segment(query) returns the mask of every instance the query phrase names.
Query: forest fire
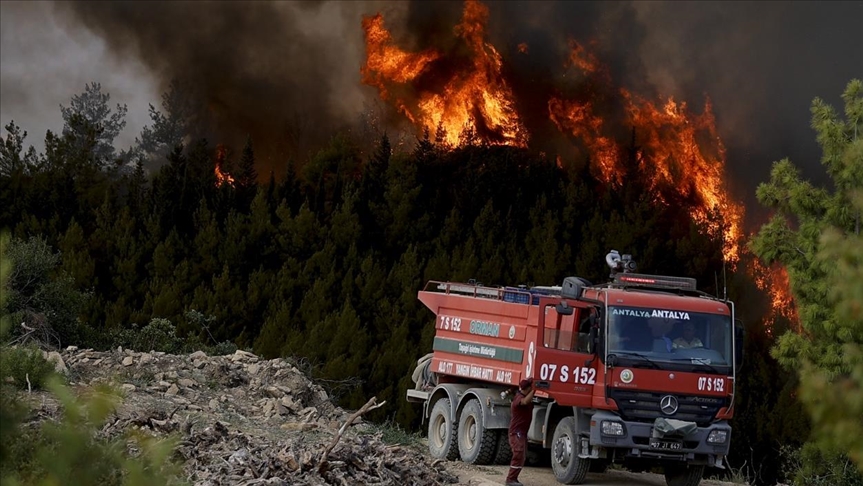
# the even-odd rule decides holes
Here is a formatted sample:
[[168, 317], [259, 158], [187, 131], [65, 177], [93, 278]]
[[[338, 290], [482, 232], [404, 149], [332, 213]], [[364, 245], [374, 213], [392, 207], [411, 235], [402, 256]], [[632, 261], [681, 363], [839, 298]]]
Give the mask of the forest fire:
[[220, 187], [227, 184], [233, 187], [235, 182], [234, 178], [228, 172], [221, 170], [227, 158], [227, 149], [223, 144], [218, 144], [216, 151], [216, 161], [214, 171], [216, 178], [216, 187]]
[[398, 110], [420, 129], [426, 130], [451, 146], [460, 145], [463, 141], [474, 139], [491, 144], [525, 147], [527, 143], [527, 133], [516, 111], [512, 92], [504, 80], [501, 72], [502, 62], [500, 53], [484, 38], [489, 9], [477, 0], [466, 0], [461, 22], [454, 30], [459, 45], [452, 55], [446, 56], [434, 50], [428, 50], [417, 53], [408, 53], [395, 46], [380, 14], [363, 19], [367, 53], [365, 65], [361, 69], [363, 82], [377, 88], [383, 99], [393, 102]]
[[[638, 166], [642, 177], [647, 176], [654, 197], [661, 202], [666, 202], [664, 195], [672, 191], [685, 200], [691, 201], [693, 219], [707, 225], [709, 231], [723, 235], [725, 260], [733, 266], [739, 261], [743, 207], [728, 197], [724, 187], [725, 149], [718, 135], [710, 103], [706, 102], [702, 115], [688, 113], [686, 102], [677, 103], [671, 98], [654, 103], [620, 88], [619, 95], [627, 119], [616, 122], [632, 129]], [[619, 183], [621, 174], [625, 174], [623, 148], [612, 136], [610, 127], [599, 114], [591, 100], [568, 100], [552, 96], [548, 104], [550, 118], [562, 132], [570, 133], [585, 144], [602, 180], [611, 183]], [[602, 84], [611, 83], [608, 74], [593, 56], [577, 43], [571, 43], [571, 56], [566, 64], [580, 69], [584, 75], [596, 78]], [[716, 211], [723, 217], [723, 224], [711, 219], [710, 211]]]
[[[686, 103], [668, 99], [651, 102], [622, 89], [610, 92], [613, 100], [605, 99], [590, 89], [588, 98], [568, 99], [559, 95], [548, 96], [547, 115], [561, 133], [572, 136], [586, 147], [596, 173], [606, 183], [621, 183], [626, 145], [617, 135], [621, 126], [633, 132], [640, 177], [648, 177], [655, 201], [665, 204], [671, 193], [691, 203], [693, 219], [706, 225], [713, 234], [723, 235], [725, 259], [733, 268], [739, 260], [743, 207], [728, 197], [724, 183], [725, 149], [718, 136], [710, 104], [706, 103], [702, 115], [689, 113]], [[459, 47], [446, 52], [430, 48], [416, 53], [407, 52], [396, 46], [380, 14], [363, 19], [366, 44], [366, 61], [361, 70], [364, 83], [378, 88], [381, 98], [388, 101], [413, 124], [450, 146], [458, 146], [469, 140], [525, 147], [529, 136], [515, 108], [515, 96], [502, 76], [502, 59], [497, 50], [486, 40], [487, 8], [477, 0], [466, 0], [461, 21], [453, 30]], [[575, 69], [606, 91], [613, 85], [608, 71], [593, 54], [576, 42], [572, 42], [565, 67]], [[606, 106], [609, 102], [622, 104], [622, 116], [610, 117]], [[519, 54], [528, 55], [527, 43], [516, 46]]]
[[778, 264], [767, 266], [760, 262], [757, 258], [753, 258], [749, 272], [754, 278], [756, 286], [768, 295], [771, 311], [765, 321], [765, 325], [771, 334], [779, 319], [786, 320], [795, 332], [800, 332], [800, 327], [796, 304], [791, 293], [789, 277], [787, 269]]

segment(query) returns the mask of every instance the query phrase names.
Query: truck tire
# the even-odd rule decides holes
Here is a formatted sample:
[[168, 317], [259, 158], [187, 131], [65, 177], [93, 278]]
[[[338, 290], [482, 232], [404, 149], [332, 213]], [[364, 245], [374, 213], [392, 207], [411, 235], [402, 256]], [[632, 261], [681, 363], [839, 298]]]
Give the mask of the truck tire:
[[701, 465], [699, 466], [666, 466], [664, 470], [667, 486], [698, 486], [700, 483], [704, 472], [705, 466]]
[[481, 405], [477, 399], [470, 399], [465, 405], [460, 414], [458, 430], [458, 450], [463, 461], [469, 464], [486, 465], [491, 463], [494, 457], [497, 435], [495, 430], [485, 428], [483, 424], [482, 409]]
[[590, 467], [590, 460], [578, 458], [579, 438], [576, 429], [575, 417], [569, 416], [562, 419], [555, 428], [551, 448], [551, 459], [553, 471], [558, 482], [565, 484], [582, 484]]
[[428, 442], [430, 454], [437, 459], [455, 460], [458, 459], [459, 451], [457, 445], [457, 424], [451, 415], [451, 406], [449, 398], [443, 398], [434, 403], [429, 419]]
[[497, 441], [494, 455], [493, 464], [502, 465], [509, 465], [512, 458], [512, 452], [510, 444], [509, 444], [508, 429], [499, 429], [497, 432]]

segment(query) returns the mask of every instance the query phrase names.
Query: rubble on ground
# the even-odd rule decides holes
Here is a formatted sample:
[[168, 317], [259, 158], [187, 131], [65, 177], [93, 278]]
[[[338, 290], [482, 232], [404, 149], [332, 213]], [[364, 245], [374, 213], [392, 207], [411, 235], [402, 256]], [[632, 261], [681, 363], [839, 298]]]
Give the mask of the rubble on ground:
[[[72, 387], [87, 386], [103, 382], [112, 383], [125, 394], [122, 403], [101, 432], [109, 436], [133, 428], [159, 435], [173, 434], [181, 440], [176, 454], [184, 460], [183, 466], [189, 482], [202, 486], [239, 485], [343, 485], [366, 484], [395, 485], [432, 485], [453, 483], [458, 480], [438, 461], [433, 461], [412, 447], [384, 443], [376, 429], [359, 418], [344, 433], [325, 459], [322, 455], [352, 413], [334, 405], [324, 389], [313, 382], [286, 359], [264, 360], [251, 353], [240, 350], [225, 356], [209, 356], [200, 351], [187, 355], [172, 355], [159, 352], [136, 352], [120, 348], [106, 352], [70, 347], [60, 353], [52, 353], [51, 360], [57, 370], [65, 373]], [[40, 415], [57, 416], [56, 406], [43, 399]]]

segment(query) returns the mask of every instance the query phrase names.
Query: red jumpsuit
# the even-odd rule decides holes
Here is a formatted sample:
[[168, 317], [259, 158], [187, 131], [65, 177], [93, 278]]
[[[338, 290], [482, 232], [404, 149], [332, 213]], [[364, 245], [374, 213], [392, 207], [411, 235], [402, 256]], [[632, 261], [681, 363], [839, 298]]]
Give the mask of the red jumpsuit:
[[519, 389], [511, 402], [511, 420], [509, 430], [509, 442], [512, 452], [512, 456], [510, 468], [506, 480], [507, 485], [513, 483], [518, 484], [518, 477], [525, 462], [525, 456], [527, 444], [527, 432], [532, 419], [533, 402], [531, 401], [524, 405], [520, 404], [526, 395]]

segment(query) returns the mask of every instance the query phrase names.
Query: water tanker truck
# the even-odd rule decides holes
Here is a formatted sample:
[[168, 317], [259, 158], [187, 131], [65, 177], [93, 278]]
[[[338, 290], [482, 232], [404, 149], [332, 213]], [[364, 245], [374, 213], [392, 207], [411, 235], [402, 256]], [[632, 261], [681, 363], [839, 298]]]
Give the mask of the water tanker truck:
[[417, 297], [436, 315], [433, 351], [419, 361], [413, 375], [416, 386], [407, 392], [407, 400], [421, 403], [428, 428], [428, 446], [433, 457], [477, 464], [508, 464], [511, 454], [507, 437], [513, 389], [524, 378], [533, 378], [536, 390], [528, 441], [532, 449], [548, 455], [556, 478], [562, 484], [582, 484], [588, 471], [601, 471], [614, 462], [635, 470], [662, 467], [669, 486], [694, 486], [699, 484], [706, 467], [723, 469], [730, 443], [737, 365], [742, 349], [742, 330], [735, 324], [734, 303], [696, 290], [695, 279], [637, 273], [631, 257], [613, 251], [605, 258], [611, 269], [610, 282], [598, 286], [577, 277], [567, 277], [559, 287], [490, 287], [472, 282], [465, 283], [430, 281]]

